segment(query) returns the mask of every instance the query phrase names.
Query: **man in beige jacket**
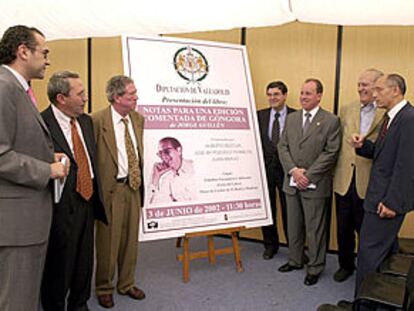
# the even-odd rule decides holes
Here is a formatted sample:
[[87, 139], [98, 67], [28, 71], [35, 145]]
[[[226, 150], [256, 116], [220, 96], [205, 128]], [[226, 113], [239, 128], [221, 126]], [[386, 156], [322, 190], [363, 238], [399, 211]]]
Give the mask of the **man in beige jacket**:
[[361, 74], [358, 80], [358, 85], [359, 101], [346, 105], [340, 109], [340, 117], [343, 135], [341, 148], [335, 172], [334, 181], [334, 189], [336, 204], [337, 231], [338, 249], [339, 268], [334, 275], [334, 280], [338, 282], [342, 282], [352, 275], [355, 268], [354, 257], [355, 243], [356, 239], [355, 232], [359, 233], [361, 226], [364, 212], [363, 209], [363, 202], [366, 193], [371, 167], [371, 160], [356, 155], [355, 150], [349, 143], [352, 134], [361, 134], [370, 140], [375, 141], [377, 134], [377, 127], [383, 115], [383, 111], [377, 109], [373, 95], [375, 81], [384, 74], [376, 69], [368, 69]]
[[96, 292], [100, 306], [110, 308], [114, 306], [113, 295], [115, 270], [117, 270], [118, 279], [116, 287], [120, 295], [127, 295], [131, 298], [140, 300], [145, 298], [144, 292], [135, 286], [135, 273], [137, 254], [139, 215], [141, 207], [141, 173], [143, 149], [142, 140], [144, 117], [135, 111], [138, 96], [136, 88], [132, 79], [125, 76], [114, 76], [107, 83], [106, 93], [110, 106], [92, 115], [97, 148], [97, 161], [100, 174], [103, 193], [103, 201], [108, 221], [108, 227], [98, 222], [96, 226], [96, 252], [97, 256], [96, 279]]

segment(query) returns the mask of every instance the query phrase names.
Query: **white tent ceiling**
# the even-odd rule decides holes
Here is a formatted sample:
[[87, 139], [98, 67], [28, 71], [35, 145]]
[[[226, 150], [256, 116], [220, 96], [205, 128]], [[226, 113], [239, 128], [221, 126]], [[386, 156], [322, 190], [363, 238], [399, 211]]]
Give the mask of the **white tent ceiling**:
[[121, 0], [110, 1], [106, 0], [39, 0], [35, 1], [21, 0], [0, 1], [0, 34], [11, 25], [22, 24], [38, 27], [49, 40], [55, 39], [112, 36], [123, 34], [160, 34], [216, 30], [249, 27], [274, 26], [297, 20], [302, 22], [321, 23], [344, 25], [414, 25], [414, 1], [408, 0], [275, 0], [209, 0], [205, 1], [195, 0]]

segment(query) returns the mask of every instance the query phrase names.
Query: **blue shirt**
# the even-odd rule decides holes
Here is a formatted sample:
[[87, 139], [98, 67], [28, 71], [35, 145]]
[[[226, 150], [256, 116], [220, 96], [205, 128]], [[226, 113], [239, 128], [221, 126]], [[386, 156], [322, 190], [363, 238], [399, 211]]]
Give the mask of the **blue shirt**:
[[271, 141], [272, 139], [272, 130], [273, 124], [275, 117], [276, 112], [277, 112], [281, 115], [279, 115], [279, 119], [280, 131], [279, 133], [280, 137], [283, 131], [287, 114], [287, 109], [286, 105], [279, 111], [274, 110], [276, 109], [270, 109], [270, 114], [268, 130], [268, 136]]
[[365, 105], [361, 105], [360, 116], [360, 134], [364, 135], [368, 132], [375, 117], [375, 113], [377, 108], [375, 102], [374, 102], [363, 106]]

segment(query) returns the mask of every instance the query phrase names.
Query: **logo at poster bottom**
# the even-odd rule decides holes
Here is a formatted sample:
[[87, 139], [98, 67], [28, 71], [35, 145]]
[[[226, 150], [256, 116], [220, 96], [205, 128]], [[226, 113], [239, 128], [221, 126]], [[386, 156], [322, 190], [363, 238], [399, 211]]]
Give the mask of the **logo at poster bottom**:
[[158, 228], [158, 222], [152, 221], [147, 224], [148, 229], [154, 229]]
[[209, 67], [208, 62], [205, 56], [198, 50], [189, 46], [179, 49], [174, 56], [174, 67], [179, 76], [185, 80], [192, 83], [199, 82], [206, 78], [209, 71]]

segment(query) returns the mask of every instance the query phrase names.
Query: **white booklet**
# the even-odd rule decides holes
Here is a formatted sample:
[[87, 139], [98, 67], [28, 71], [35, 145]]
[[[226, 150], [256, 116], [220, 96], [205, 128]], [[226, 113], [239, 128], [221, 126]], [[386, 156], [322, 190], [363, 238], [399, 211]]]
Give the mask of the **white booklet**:
[[[297, 183], [294, 180], [293, 176], [290, 176], [289, 186], [294, 187], [298, 188], [297, 187]], [[310, 183], [307, 188], [308, 189], [315, 190], [316, 188], [316, 184], [312, 183]]]
[[[65, 177], [61, 179], [55, 179], [53, 183], [54, 183], [53, 196], [54, 203], [59, 203], [62, 195], [66, 180], [66, 177]], [[61, 160], [61, 162], [65, 167], [66, 165], [66, 161], [69, 160], [65, 157], [64, 156]]]

